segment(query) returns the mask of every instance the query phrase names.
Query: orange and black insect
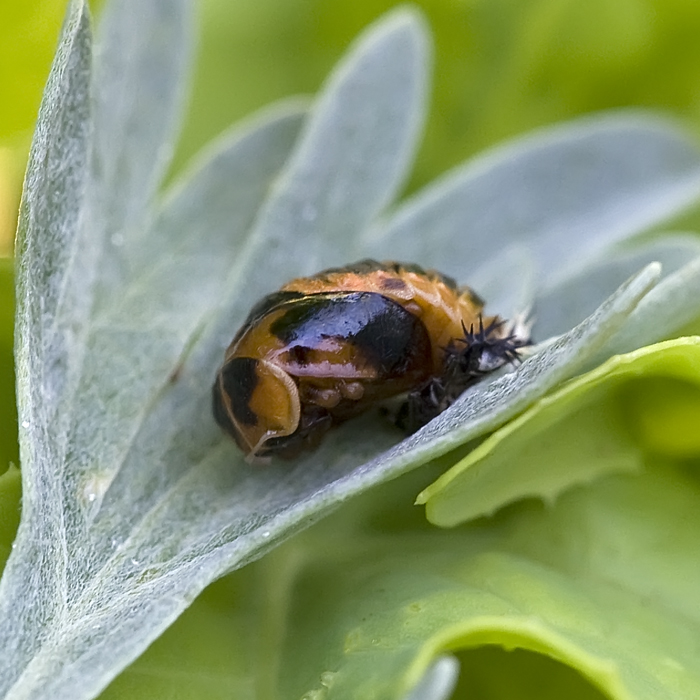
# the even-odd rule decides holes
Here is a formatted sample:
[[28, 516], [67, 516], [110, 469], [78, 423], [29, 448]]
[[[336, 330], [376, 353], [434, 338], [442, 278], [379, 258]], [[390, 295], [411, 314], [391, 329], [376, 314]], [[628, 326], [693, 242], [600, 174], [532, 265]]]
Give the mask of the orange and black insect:
[[395, 421], [403, 429], [412, 433], [450, 406], [462, 392], [483, 375], [517, 359], [519, 349], [530, 342], [525, 324], [508, 324], [497, 316], [483, 317], [484, 302], [468, 287], [459, 287], [451, 277], [413, 265], [367, 260], [346, 267], [329, 269], [311, 277], [296, 279], [259, 301], [228, 348], [213, 388], [214, 417], [249, 457], [272, 455], [288, 457], [315, 445], [328, 429], [392, 397], [406, 395]]

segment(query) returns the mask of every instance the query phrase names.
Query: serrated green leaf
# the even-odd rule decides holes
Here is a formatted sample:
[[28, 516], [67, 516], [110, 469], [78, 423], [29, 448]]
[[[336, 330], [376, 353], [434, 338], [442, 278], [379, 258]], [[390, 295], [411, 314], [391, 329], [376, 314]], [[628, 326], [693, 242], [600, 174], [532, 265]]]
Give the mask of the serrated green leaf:
[[[643, 466], [645, 449], [660, 442], [643, 436], [660, 417], [660, 408], [645, 420], [641, 412], [649, 405], [633, 401], [628, 409], [621, 400], [621, 386], [641, 376], [646, 381], [658, 377], [700, 385], [700, 338], [687, 338], [663, 343], [610, 359], [607, 363], [571, 382], [558, 391], [540, 400], [515, 420], [495, 433], [418, 496], [417, 503], [426, 504], [427, 518], [435, 524], [448, 527], [485, 515], [489, 515], [510, 502], [528, 497], [539, 497], [550, 503], [562, 492], [576, 485], [593, 481], [609, 473], [639, 471]], [[689, 406], [687, 400], [675, 405], [672, 392], [662, 403], [648, 402], [653, 406], [677, 406], [676, 411], [661, 424], [667, 430]], [[675, 435], [684, 436], [689, 425], [681, 423]], [[690, 424], [698, 413], [697, 409], [689, 415]], [[673, 431], [664, 442], [673, 442]]]
[[[530, 650], [565, 664], [581, 676], [562, 681], [560, 697], [607, 698], [614, 700], [657, 700], [661, 698], [695, 698], [700, 690], [700, 671], [695, 652], [699, 621], [696, 602], [698, 505], [700, 498], [697, 479], [665, 463], [649, 463], [643, 476], [615, 476], [569, 491], [550, 507], [531, 500], [501, 511], [495, 518], [446, 531], [417, 527], [401, 504], [409, 483], [395, 482], [377, 491], [360, 509], [347, 508], [251, 567], [257, 572], [258, 611], [277, 601], [276, 615], [267, 621], [276, 644], [258, 652], [276, 654], [259, 673], [273, 675], [269, 686], [273, 697], [324, 697], [330, 700], [404, 697], [438, 655], [489, 645]], [[546, 672], [523, 698], [556, 697], [549, 684], [557, 678]], [[387, 509], [404, 512], [400, 528], [386, 524], [381, 516]], [[460, 679], [460, 689], [482, 697], [468, 675]], [[521, 697], [505, 681], [500, 687], [513, 690], [501, 697]], [[547, 666], [532, 664], [533, 670], [548, 671]]]
[[454, 698], [469, 698], [475, 688], [479, 690], [473, 700], [547, 700], [610, 700], [610, 696], [605, 695], [573, 668], [548, 656], [533, 651], [505, 648], [490, 644], [459, 652], [455, 655], [461, 666], [460, 681], [455, 691]]
[[[197, 471], [187, 474], [153, 508], [136, 533], [122, 545], [110, 565], [116, 567], [147, 566], [149, 589], [130, 590], [131, 600], [137, 595], [154, 594], [154, 587], [168, 584], [170, 596], [175, 586], [196, 586], [201, 576], [210, 576], [260, 555], [281, 538], [313, 522], [339, 502], [364, 491], [371, 485], [395, 476], [446, 450], [450, 444], [448, 436], [424, 435], [422, 447], [411, 452], [400, 446], [346, 477], [341, 476], [354, 457], [351, 446], [357, 445], [359, 432], [366, 429], [361, 423], [337, 434], [333, 445], [324, 445], [317, 454], [305, 458], [295, 465], [272, 465], [255, 474], [246, 469], [235, 472], [231, 468], [232, 460], [225, 451], [213, 452], [213, 458], [200, 464]], [[512, 379], [510, 383], [475, 396], [471, 410], [486, 412], [486, 421], [467, 425], [476, 436], [492, 423], [501, 421], [532, 393], [545, 392], [548, 386], [573, 369], [583, 356], [615, 328], [653, 282], [658, 272], [653, 265], [621, 289], [604, 307], [550, 350], [539, 369], [523, 369], [522, 385]], [[193, 572], [182, 551], [183, 524], [186, 538], [184, 545], [197, 552], [197, 571]], [[150, 552], [173, 551], [176, 557], [173, 562], [150, 562]], [[177, 580], [168, 577], [168, 568], [176, 566]], [[368, 442], [376, 449], [376, 440], [388, 437], [381, 434]], [[327, 456], [325, 461], [318, 461], [318, 454]], [[340, 456], [334, 453], [340, 443]]]

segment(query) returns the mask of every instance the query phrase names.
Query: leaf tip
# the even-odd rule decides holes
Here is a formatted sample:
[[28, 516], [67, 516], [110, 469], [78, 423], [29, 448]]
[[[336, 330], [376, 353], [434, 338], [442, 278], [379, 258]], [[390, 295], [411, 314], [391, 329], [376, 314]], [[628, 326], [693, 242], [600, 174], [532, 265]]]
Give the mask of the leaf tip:
[[63, 28], [64, 32], [71, 27], [75, 25], [90, 21], [90, 14], [91, 16], [88, 0], [70, 0], [67, 7]]
[[375, 44], [394, 42], [400, 46], [407, 45], [408, 50], [422, 63], [426, 62], [431, 52], [431, 34], [427, 21], [421, 11], [416, 7], [409, 5], [401, 5], [386, 13], [370, 26], [360, 37], [359, 42], [368, 46]]
[[638, 276], [640, 283], [646, 283], [647, 287], [649, 288], [655, 285], [661, 277], [662, 269], [662, 263], [654, 261], [650, 263], [644, 268], [640, 272]]

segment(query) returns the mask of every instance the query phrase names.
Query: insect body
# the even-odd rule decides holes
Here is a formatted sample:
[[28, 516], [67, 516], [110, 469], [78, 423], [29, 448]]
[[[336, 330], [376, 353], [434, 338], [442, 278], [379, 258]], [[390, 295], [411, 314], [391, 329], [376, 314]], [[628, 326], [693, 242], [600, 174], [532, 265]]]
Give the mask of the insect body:
[[448, 407], [471, 384], [482, 375], [518, 358], [518, 349], [529, 342], [526, 329], [515, 329], [496, 317], [482, 317], [483, 301], [467, 287], [458, 287], [452, 278], [415, 266], [364, 260], [354, 265], [327, 270], [312, 277], [296, 279], [258, 302], [229, 346], [213, 388], [214, 417], [249, 457], [269, 455], [294, 456], [301, 450], [315, 445], [329, 428], [391, 397], [407, 394], [396, 420], [399, 426], [412, 433]]

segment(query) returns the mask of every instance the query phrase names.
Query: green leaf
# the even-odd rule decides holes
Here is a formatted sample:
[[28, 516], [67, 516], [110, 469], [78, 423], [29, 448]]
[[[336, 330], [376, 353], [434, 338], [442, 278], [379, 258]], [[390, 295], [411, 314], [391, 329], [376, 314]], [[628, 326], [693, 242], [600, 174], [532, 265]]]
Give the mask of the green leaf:
[[251, 672], [252, 651], [263, 643], [260, 635], [257, 603], [252, 593], [257, 586], [252, 571], [246, 568], [237, 576], [228, 576], [210, 585], [180, 617], [168, 631], [151, 645], [146, 652], [113, 681], [100, 695], [100, 700], [175, 698], [179, 700], [231, 700], [254, 700], [259, 696], [256, 692], [256, 681]]
[[[695, 256], [685, 265], [663, 279], [655, 290], [629, 317], [618, 333], [614, 335], [603, 351], [603, 358], [615, 353], [623, 353], [674, 335], [685, 326], [698, 319], [700, 312], [697, 303], [700, 293], [700, 256]], [[597, 357], [593, 359], [593, 364], [601, 358]]]
[[[700, 491], [696, 477], [661, 461], [649, 461], [642, 476], [614, 476], [571, 490], [550, 506], [531, 499], [499, 512], [494, 518], [447, 531], [418, 526], [403, 499], [415, 480], [395, 482], [333, 515], [325, 523], [284, 545], [249, 570], [250, 609], [261, 611], [257, 623], [269, 641], [251, 655], [252, 677], [263, 678], [270, 697], [323, 697], [332, 700], [368, 698], [403, 699], [437, 658], [446, 653], [455, 653], [488, 645], [533, 651], [539, 655], [520, 663], [541, 675], [522, 690], [507, 681], [508, 660], [491, 669], [490, 686], [501, 686], [503, 698], [577, 697], [589, 699], [642, 700], [696, 697], [700, 691], [700, 671], [694, 647], [700, 623], [697, 611], [697, 534]], [[470, 676], [467, 662], [455, 697], [491, 697]], [[565, 676], [537, 660], [541, 654], [579, 673]], [[389, 508], [399, 520], [398, 528], [383, 516]], [[551, 692], [558, 680], [560, 695]]]
[[[695, 264], [696, 258], [700, 257], [700, 240], [696, 234], [667, 233], [652, 240], [606, 251], [602, 256], [584, 269], [551, 288], [539, 293], [535, 302], [536, 314], [533, 336], [542, 340], [567, 331], [572, 322], [579, 322], [590, 313], [626, 279], [646, 264], [655, 261], [662, 264], [663, 277], [654, 294], [658, 294], [683, 267], [687, 269], [682, 273], [685, 277]], [[665, 333], [680, 327], [687, 321], [678, 321], [682, 311], [667, 297], [667, 302], [672, 305], [663, 321]], [[650, 337], [647, 342], [653, 342], [665, 336]], [[696, 305], [689, 311], [697, 313], [700, 308]], [[633, 332], [630, 326], [631, 334], [642, 330], [636, 325]]]
[[101, 21], [92, 87], [93, 130], [92, 149], [93, 167], [96, 173], [91, 183], [96, 189], [88, 203], [97, 207], [90, 224], [102, 227], [101, 231], [93, 232], [93, 237], [100, 239], [108, 232], [111, 246], [106, 249], [104, 265], [108, 263], [116, 267], [123, 253], [128, 264], [129, 239], [145, 234], [143, 220], [170, 162], [181, 116], [191, 58], [192, 9], [188, 0], [110, 0], [105, 6]]
[[[0, 679], [0, 691], [6, 695], [40, 647], [36, 626], [60, 613], [64, 600], [66, 558], [57, 524], [65, 521], [60, 467], [64, 448], [59, 421], [52, 421], [56, 407], [43, 399], [58, 392], [71, 371], [68, 349], [74, 329], [62, 325], [60, 308], [64, 298], [80, 214], [87, 159], [89, 126], [90, 32], [85, 4], [77, 0], [70, 5], [62, 36], [43, 99], [25, 183], [18, 238], [17, 304], [18, 308], [16, 361], [17, 365], [21, 455], [23, 464], [23, 517], [18, 541], [0, 582], [0, 645], [5, 651]], [[29, 594], [30, 570], [36, 578]]]
[[[253, 480], [248, 471], [235, 475], [228, 485], [205, 463], [210, 469], [201, 482], [190, 477], [181, 487], [189, 497], [188, 508], [195, 506], [196, 489], [209, 488], [209, 493], [202, 497], [202, 510], [192, 519], [190, 513], [180, 512], [165, 515], [178, 520], [180, 524], [187, 521], [190, 537], [206, 525], [224, 534], [244, 507], [250, 508], [257, 519], [264, 512], [264, 498], [290, 498], [286, 510], [280, 509], [276, 516], [259, 526], [257, 543], [251, 536], [247, 544], [242, 536], [231, 544], [249, 547], [248, 556], [278, 538], [316, 519], [339, 500], [367, 489], [371, 484], [395, 475], [425, 460], [427, 455], [444, 452], [446, 439], [431, 445], [432, 435], [423, 443], [423, 450], [407, 451], [401, 446], [365, 466], [365, 470], [322, 487], [323, 479], [328, 479], [331, 463], [315, 462], [316, 456], [307, 457], [297, 465], [269, 466]], [[523, 366], [522, 385], [513, 380], [515, 374], [502, 377], [511, 380], [506, 389], [486, 390], [473, 401], [477, 413], [480, 407], [491, 421], [503, 420], [503, 413], [517, 409], [517, 401], [527, 401], [528, 395], [546, 391], [549, 382], [556, 382], [563, 373], [573, 371], [576, 362], [586, 355], [587, 348], [594, 349], [597, 338], [602, 339], [615, 328], [653, 281], [657, 273], [656, 267], [652, 266], [625, 286], [590, 319], [574, 330], [541, 358], [540, 377], [534, 368], [530, 375]], [[341, 444], [341, 454], [350, 452], [350, 445], [357, 445], [357, 431], [367, 429], [360, 425], [350, 432], [338, 434], [336, 442]], [[176, 521], [168, 523], [162, 515], [154, 531], [161, 539], [171, 537]], [[240, 555], [240, 550], [231, 555], [223, 549], [211, 555], [230, 556], [231, 566]], [[476, 435], [485, 430], [484, 423], [471, 423], [471, 428]], [[319, 454], [332, 454], [325, 445]], [[275, 580], [280, 574], [270, 572], [270, 579]], [[199, 558], [200, 567], [207, 561], [203, 556]], [[524, 395], [524, 399], [517, 395], [516, 386]], [[252, 632], [240, 632], [245, 639]], [[232, 682], [239, 684], [243, 681], [239, 677]], [[255, 481], [260, 492], [253, 491]], [[311, 651], [310, 658], [317, 658]]]
[[[661, 461], [649, 461], [642, 476], [614, 476], [569, 491], [549, 506], [531, 499], [499, 512], [495, 517], [451, 530], [430, 529], [408, 502], [424, 475], [417, 471], [362, 496], [258, 562], [216, 584], [194, 606], [203, 605], [206, 618], [228, 597], [226, 621], [217, 634], [231, 634], [232, 659], [227, 670], [214, 671], [224, 653], [216, 644], [210, 648], [210, 675], [200, 680], [189, 663], [193, 624], [189, 612], [107, 690], [103, 698], [168, 696], [179, 670], [184, 670], [179, 687], [205, 688], [219, 698], [233, 687], [240, 697], [324, 697], [330, 700], [371, 697], [403, 700], [425, 677], [425, 671], [446, 653], [454, 654], [463, 667], [455, 697], [491, 698], [483, 686], [502, 693], [495, 697], [531, 699], [573, 697], [583, 700], [651, 700], [696, 697], [700, 678], [693, 642], [698, 633], [696, 540], [700, 495], [696, 476]], [[530, 650], [534, 653], [503, 652], [494, 657], [494, 647]], [[212, 682], [221, 673], [228, 674], [214, 692]], [[491, 667], [483, 665], [491, 650]]]
[[[700, 443], [688, 429], [699, 413], [700, 394], [674, 389], [664, 394], [648, 396], [648, 382], [656, 377], [700, 385], [697, 363], [700, 359], [700, 338], [686, 338], [651, 346], [627, 355], [618, 356], [539, 401], [519, 417], [493, 434], [418, 496], [417, 503], [426, 504], [427, 519], [438, 525], [448, 527], [494, 512], [506, 504], [527, 497], [539, 497], [550, 503], [562, 492], [576, 485], [593, 481], [613, 472], [637, 472], [642, 468], [645, 452], [662, 444], [672, 446], [680, 439], [684, 441], [681, 453], [699, 454]], [[634, 392], [636, 400], [623, 402], [621, 389], [635, 380], [643, 382]]]
[[539, 288], [543, 291], [593, 260], [608, 246], [649, 228], [697, 201], [700, 178], [698, 151], [672, 124], [650, 116], [630, 112], [583, 118], [497, 148], [452, 171], [401, 205], [391, 219], [369, 235], [372, 254], [379, 257], [395, 256], [398, 249], [408, 259], [417, 260], [468, 281], [481, 264], [497, 262], [502, 252], [514, 247], [525, 248], [534, 262]]
[[[253, 236], [257, 239], [248, 254], [247, 269], [238, 282], [236, 318], [263, 293], [288, 280], [290, 275], [316, 272], [320, 267], [346, 262], [349, 256], [361, 255], [357, 240], [370, 221], [394, 198], [411, 163], [424, 117], [427, 94], [427, 35], [419, 15], [404, 8], [386, 16], [359, 39], [328, 80], [290, 161], [261, 213]], [[258, 266], [265, 266], [265, 278], [257, 274]]]

